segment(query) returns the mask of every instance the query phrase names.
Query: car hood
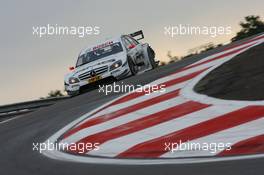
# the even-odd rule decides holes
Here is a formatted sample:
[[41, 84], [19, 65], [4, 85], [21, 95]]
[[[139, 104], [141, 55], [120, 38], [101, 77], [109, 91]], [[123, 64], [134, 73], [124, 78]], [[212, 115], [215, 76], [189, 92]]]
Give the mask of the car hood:
[[73, 76], [74, 77], [78, 77], [78, 75], [79, 75], [93, 69], [107, 65], [108, 66], [109, 66], [114, 62], [118, 60], [122, 60], [124, 62], [126, 58], [125, 54], [126, 53], [123, 52], [119, 53], [105, 57], [95, 61], [85, 64], [74, 69], [75, 70], [65, 75], [65, 79], [69, 79], [68, 78]]

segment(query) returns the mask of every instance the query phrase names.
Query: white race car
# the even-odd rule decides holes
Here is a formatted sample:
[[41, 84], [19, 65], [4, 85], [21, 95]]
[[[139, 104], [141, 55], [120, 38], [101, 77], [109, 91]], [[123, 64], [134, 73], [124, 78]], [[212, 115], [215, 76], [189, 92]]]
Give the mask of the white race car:
[[66, 92], [71, 96], [79, 94], [82, 89], [97, 86], [109, 80], [113, 81], [114, 79], [117, 80], [149, 70], [157, 67], [159, 61], [155, 61], [155, 53], [153, 49], [146, 43], [143, 44], [137, 41], [144, 38], [143, 31], [138, 31], [128, 35], [122, 35], [116, 38], [109, 40], [90, 48], [84, 50], [79, 54], [76, 65], [75, 67], [70, 67], [71, 72], [65, 75], [64, 82]]

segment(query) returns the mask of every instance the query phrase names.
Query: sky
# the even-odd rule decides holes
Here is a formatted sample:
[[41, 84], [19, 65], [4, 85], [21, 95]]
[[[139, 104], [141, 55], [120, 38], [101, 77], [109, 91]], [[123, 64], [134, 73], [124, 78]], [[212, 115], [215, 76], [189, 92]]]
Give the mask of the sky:
[[[145, 35], [144, 41], [150, 44], [156, 52], [158, 59], [162, 61], [168, 61], [167, 52], [170, 50], [172, 55], [182, 56], [187, 54], [189, 49], [194, 48], [200, 45], [211, 42], [215, 44], [226, 43], [239, 31], [239, 23], [246, 15], [258, 15], [264, 17], [264, 0], [223, 0], [219, 1], [205, 0], [165, 0], [161, 1], [145, 0], [110, 0], [106, 1], [100, 0], [93, 1], [87, 0], [66, 0], [62, 1], [47, 0], [43, 1], [29, 0], [22, 1], [18, 0], [1, 1], [0, 12], [0, 18], [1, 22], [0, 33], [0, 105], [3, 105], [37, 99], [44, 97], [52, 90], [63, 90], [63, 77], [68, 71], [68, 67], [75, 65], [76, 59], [80, 51], [85, 48], [105, 39], [122, 34], [127, 34], [142, 29]], [[47, 24], [65, 26], [100, 26], [100, 35], [91, 35], [81, 38], [74, 36], [46, 36], [40, 38], [33, 34], [33, 27], [40, 26], [46, 26]], [[179, 24], [197, 26], [230, 26], [232, 33], [228, 35], [221, 35], [214, 38], [208, 35], [188, 35], [171, 37], [164, 35], [164, 27], [169, 26], [178, 26]]]

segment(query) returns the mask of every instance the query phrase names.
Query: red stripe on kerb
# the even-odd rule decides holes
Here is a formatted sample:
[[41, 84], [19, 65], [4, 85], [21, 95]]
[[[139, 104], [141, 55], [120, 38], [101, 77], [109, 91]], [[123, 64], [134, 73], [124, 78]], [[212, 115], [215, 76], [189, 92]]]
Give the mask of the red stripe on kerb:
[[162, 78], [177, 74], [184, 71], [188, 70], [197, 66], [199, 66], [203, 64], [204, 64], [220, 59], [228, 56], [232, 54], [234, 54], [242, 50], [255, 44], [257, 43], [254, 43], [252, 44], [239, 49], [232, 51], [226, 53], [213, 58], [199, 63], [191, 65], [188, 65], [182, 68], [175, 72], [165, 76]]
[[[119, 126], [114, 128], [110, 129], [104, 131], [84, 138], [77, 142], [77, 144], [80, 143], [97, 143], [101, 144], [109, 140], [110, 140], [139, 131], [150, 127], [159, 124], [176, 118], [181, 117], [187, 114], [200, 110], [209, 106], [211, 105], [202, 104], [197, 102], [194, 102], [190, 101], [185, 103], [173, 107], [145, 117], [133, 121]], [[75, 150], [77, 151], [73, 151], [76, 153], [80, 152], [80, 150]]]
[[[187, 75], [185, 76], [180, 77], [163, 83], [156, 85], [159, 87], [161, 87], [161, 85], [164, 85], [163, 89], [164, 88], [180, 83], [182, 83], [183, 82], [191, 79], [198, 75], [204, 71], [208, 69], [208, 68], [201, 70]], [[144, 95], [148, 92], [141, 91], [143, 92], [133, 92], [127, 95], [122, 98], [119, 99], [112, 103], [112, 105], [114, 105], [122, 103], [133, 99]], [[158, 90], [161, 88], [157, 89]]]
[[247, 122], [263, 117], [264, 113], [264, 106], [250, 106], [218, 117], [192, 126], [176, 132], [154, 139], [137, 145], [118, 155], [117, 157], [123, 158], [130, 157], [147, 158], [151, 158], [158, 157], [167, 152], [165, 149], [165, 143], [177, 143], [189, 141], [195, 139], [227, 129]]
[[105, 122], [116, 118], [134, 111], [156, 104], [161, 102], [178, 96], [179, 94], [179, 89], [178, 89], [171, 92], [161, 95], [145, 101], [139, 103], [125, 108], [119, 110], [114, 112], [97, 117], [87, 121], [80, 125], [75, 128], [72, 129], [66, 133], [65, 134], [63, 137], [64, 139], [77, 132], [88, 127]]
[[208, 60], [192, 65], [182, 69], [181, 71], [189, 69], [200, 65], [204, 64], [220, 59], [236, 53], [251, 46], [255, 44], [254, 42], [253, 44], [246, 46], [243, 47], [236, 50], [232, 51], [229, 52], [218, 56], [209, 60]]
[[263, 135], [256, 136], [239, 142], [235, 144], [231, 147], [231, 150], [225, 150], [219, 153], [218, 155], [221, 156], [241, 155], [246, 154], [255, 154], [264, 153], [264, 134], [261, 134]]
[[232, 46], [225, 48], [225, 51], [228, 50], [232, 49], [236, 47], [238, 47], [242, 45], [248, 44], [248, 43], [256, 41], [264, 38], [264, 36], [258, 36], [258, 37], [250, 39], [250, 40], [242, 42], [243, 43], [236, 44], [233, 46]]

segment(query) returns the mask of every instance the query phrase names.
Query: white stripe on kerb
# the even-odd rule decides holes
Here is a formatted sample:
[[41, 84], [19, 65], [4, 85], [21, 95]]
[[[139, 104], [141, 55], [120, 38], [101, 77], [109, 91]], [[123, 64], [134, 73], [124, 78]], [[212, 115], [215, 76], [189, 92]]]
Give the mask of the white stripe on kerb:
[[[205, 143], [210, 143], [217, 144], [222, 143], [226, 145], [226, 144], [233, 145], [236, 143], [258, 135], [264, 134], [264, 118], [261, 118], [256, 120], [249, 122], [218, 132], [214, 134], [211, 134], [191, 141], [187, 143], [189, 144], [198, 144], [202, 145]], [[179, 158], [180, 157], [185, 157], [206, 156], [213, 156], [222, 151], [220, 150], [196, 150], [190, 151], [192, 150], [189, 150], [185, 151], [181, 151], [169, 152], [165, 154], [164, 153], [161, 157], [171, 158], [175, 157]]]
[[90, 155], [105, 156], [110, 157], [114, 157], [121, 153], [138, 144], [163, 136], [196, 124], [206, 121], [233, 111], [241, 108], [241, 106], [227, 106], [224, 108], [221, 106], [212, 106], [183, 116], [163, 123], [156, 125], [134, 133], [123, 136], [119, 138], [108, 141], [101, 145], [100, 144], [100, 149], [96, 151], [91, 151], [87, 153]]
[[161, 111], [172, 107], [172, 104], [176, 106], [177, 105], [187, 102], [187, 100], [183, 98], [179, 97], [175, 97], [175, 98], [170, 99], [151, 106], [138, 110], [111, 120], [83, 129], [77, 132], [61, 141], [61, 142], [66, 143], [74, 143], [80, 140], [85, 137], [113, 128], [127, 123], [147, 116]]

